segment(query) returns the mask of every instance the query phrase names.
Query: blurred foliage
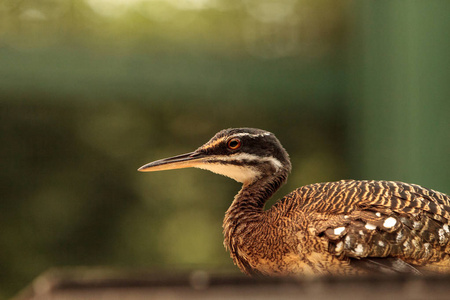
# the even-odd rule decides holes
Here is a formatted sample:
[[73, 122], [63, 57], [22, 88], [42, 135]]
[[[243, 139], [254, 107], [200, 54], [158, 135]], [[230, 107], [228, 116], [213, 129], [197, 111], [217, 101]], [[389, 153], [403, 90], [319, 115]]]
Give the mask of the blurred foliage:
[[445, 28], [450, 28], [450, 1], [438, 0], [431, 2], [415, 1], [406, 6], [400, 1], [366, 1], [358, 4], [360, 32], [354, 37], [351, 48], [354, 48], [351, 63], [354, 71], [350, 77], [351, 89], [355, 102], [348, 107], [352, 110], [348, 133], [350, 137], [353, 168], [355, 176], [376, 179], [394, 178], [398, 180], [420, 184], [450, 194], [450, 117], [450, 87], [448, 83], [450, 76], [450, 36]]
[[263, 128], [275, 133], [291, 155], [294, 168], [290, 181], [277, 194], [277, 198], [301, 185], [318, 181], [337, 180], [348, 176], [345, 157], [344, 57], [348, 1], [287, 0], [279, 1], [160, 0], [107, 1], [95, 0], [1, 0], [0, 8], [0, 141], [2, 197], [0, 213], [0, 297], [9, 295], [27, 284], [40, 273], [53, 266], [98, 265], [163, 269], [194, 268], [234, 268], [222, 245], [221, 223], [224, 213], [240, 186], [228, 179], [199, 170], [185, 170], [148, 174], [135, 172], [138, 167], [152, 160], [193, 150], [222, 128], [247, 126]]
[[273, 58], [287, 56], [295, 56], [320, 57], [325, 53], [333, 52], [344, 36], [343, 24], [346, 19], [343, 13], [348, 5], [348, 1], [281, 0], [277, 1], [233, 0], [226, 1], [214, 0], [68, 0], [61, 1], [48, 0], [3, 0], [0, 7], [1, 33], [3, 42], [14, 48], [25, 49], [58, 45], [62, 42], [69, 45], [81, 45], [121, 53], [135, 50], [137, 46], [151, 53], [177, 51], [181, 44], [184, 52], [203, 50], [211, 51], [227, 56], [236, 56], [253, 54], [259, 57]]

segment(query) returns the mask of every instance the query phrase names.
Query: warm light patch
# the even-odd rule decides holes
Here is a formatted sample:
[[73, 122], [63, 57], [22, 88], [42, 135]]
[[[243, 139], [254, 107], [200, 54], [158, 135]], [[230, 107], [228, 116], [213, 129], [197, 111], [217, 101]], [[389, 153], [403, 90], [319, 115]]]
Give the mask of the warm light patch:
[[154, 7], [157, 12], [159, 6], [166, 4], [176, 9], [183, 10], [201, 10], [213, 6], [217, 2], [213, 0], [86, 0], [86, 3], [94, 10], [98, 13], [103, 15], [112, 16], [119, 16], [125, 13], [128, 9], [133, 9], [143, 4], [147, 4]]

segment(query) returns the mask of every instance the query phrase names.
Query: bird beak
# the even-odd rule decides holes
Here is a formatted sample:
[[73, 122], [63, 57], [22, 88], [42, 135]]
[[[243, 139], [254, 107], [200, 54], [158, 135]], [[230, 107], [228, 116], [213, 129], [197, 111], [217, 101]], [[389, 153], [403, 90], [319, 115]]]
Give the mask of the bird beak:
[[196, 151], [184, 154], [168, 158], [158, 160], [147, 164], [139, 168], [138, 171], [144, 172], [148, 172], [166, 170], [186, 168], [193, 167], [197, 167], [202, 164], [205, 155]]

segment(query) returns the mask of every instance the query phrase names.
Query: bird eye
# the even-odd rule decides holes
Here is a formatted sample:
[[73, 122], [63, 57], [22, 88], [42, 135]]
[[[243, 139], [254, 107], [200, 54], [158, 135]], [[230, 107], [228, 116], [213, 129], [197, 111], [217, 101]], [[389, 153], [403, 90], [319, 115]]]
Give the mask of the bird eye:
[[240, 139], [236, 138], [233, 138], [229, 140], [227, 144], [228, 148], [232, 150], [235, 150], [241, 147], [242, 143]]

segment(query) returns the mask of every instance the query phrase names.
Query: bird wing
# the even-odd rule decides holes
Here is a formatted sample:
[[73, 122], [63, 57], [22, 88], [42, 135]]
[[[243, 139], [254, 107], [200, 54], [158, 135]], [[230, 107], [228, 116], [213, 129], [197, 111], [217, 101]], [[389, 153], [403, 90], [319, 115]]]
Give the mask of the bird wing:
[[[399, 272], [416, 270], [409, 264], [418, 265], [441, 261], [445, 256], [449, 261], [450, 247], [450, 198], [446, 195], [417, 185], [388, 181], [342, 181], [310, 185], [301, 191], [303, 198], [302, 209], [311, 219], [310, 223], [317, 235], [327, 240], [329, 247], [328, 251], [339, 257], [344, 258], [358, 259], [360, 266], [364, 264], [368, 268], [380, 268], [391, 269]], [[390, 258], [381, 260], [377, 258]]]

